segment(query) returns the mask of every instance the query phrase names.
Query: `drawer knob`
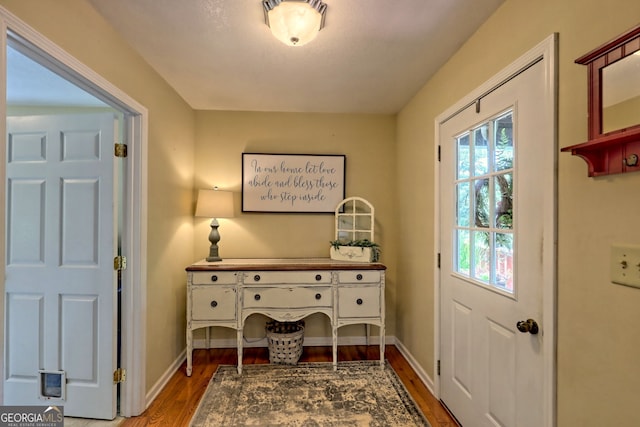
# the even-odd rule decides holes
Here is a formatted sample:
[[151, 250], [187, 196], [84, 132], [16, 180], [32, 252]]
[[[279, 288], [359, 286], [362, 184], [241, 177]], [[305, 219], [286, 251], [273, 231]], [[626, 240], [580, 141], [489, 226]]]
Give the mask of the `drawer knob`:
[[320, 293], [316, 293], [315, 295], [315, 299], [318, 300], [320, 300], [322, 296], [321, 295]]
[[213, 308], [217, 307], [218, 303], [216, 302], [218, 301], [212, 300], [210, 304], [211, 307]]
[[218, 278], [218, 276], [216, 275], [212, 275], [211, 277], [211, 281], [213, 282], [217, 282]]
[[254, 275], [254, 281], [258, 282], [258, 280], [259, 282], [261, 278], [260, 275], [256, 275], [258, 274]]
[[363, 279], [363, 275], [361, 274], [357, 274], [356, 279], [359, 281]]
[[358, 305], [362, 305], [363, 304], [363, 300], [360, 298], [359, 297], [356, 301], [357, 306]]
[[261, 295], [260, 294], [256, 294], [254, 297], [255, 300], [258, 301], [261, 299]]

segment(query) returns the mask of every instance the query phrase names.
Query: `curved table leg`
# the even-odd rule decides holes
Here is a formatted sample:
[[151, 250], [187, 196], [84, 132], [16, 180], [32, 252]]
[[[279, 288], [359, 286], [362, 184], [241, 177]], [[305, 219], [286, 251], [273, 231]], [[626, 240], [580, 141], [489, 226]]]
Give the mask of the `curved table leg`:
[[385, 325], [383, 322], [380, 326], [380, 366], [384, 368], [384, 361], [385, 341]]
[[187, 346], [187, 361], [186, 374], [189, 378], [192, 374], [192, 361], [193, 341], [192, 337], [193, 333], [190, 328], [187, 328], [186, 336]]
[[243, 349], [243, 329], [241, 328], [237, 330], [237, 343], [238, 363], [237, 368], [238, 374], [242, 374]]
[[333, 363], [333, 367], [334, 371], [337, 370], [337, 361], [338, 359], [337, 354], [337, 350], [338, 336], [337, 327], [333, 326], [332, 327], [332, 343]]

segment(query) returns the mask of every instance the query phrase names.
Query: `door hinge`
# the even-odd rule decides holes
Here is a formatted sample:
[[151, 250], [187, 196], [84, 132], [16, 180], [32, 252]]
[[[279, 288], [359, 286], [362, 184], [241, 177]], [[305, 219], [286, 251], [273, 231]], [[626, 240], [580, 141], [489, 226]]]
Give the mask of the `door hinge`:
[[126, 369], [120, 368], [118, 368], [114, 371], [113, 376], [113, 380], [114, 384], [117, 384], [122, 383], [126, 381]]
[[438, 149], [437, 154], [438, 160], [440, 163], [441, 159], [441, 147], [442, 146], [438, 145]]
[[440, 376], [441, 374], [441, 362], [439, 359], [437, 362], [437, 375]]
[[441, 268], [441, 255], [439, 252], [437, 255], [437, 268]]
[[128, 157], [127, 156], [127, 145], [122, 143], [115, 143], [114, 146], [114, 153], [115, 157], [124, 158]]
[[127, 261], [125, 256], [118, 256], [114, 257], [114, 270], [121, 271], [126, 269], [126, 263]]

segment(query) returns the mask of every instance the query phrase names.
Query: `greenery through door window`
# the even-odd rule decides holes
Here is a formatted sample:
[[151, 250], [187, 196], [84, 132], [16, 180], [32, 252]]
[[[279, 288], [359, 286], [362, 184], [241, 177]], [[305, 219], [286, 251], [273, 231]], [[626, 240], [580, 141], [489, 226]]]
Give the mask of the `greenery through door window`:
[[457, 166], [455, 183], [456, 189], [456, 209], [455, 240], [454, 244], [456, 257], [454, 265], [456, 273], [485, 285], [489, 285], [513, 293], [513, 252], [514, 244], [513, 187], [514, 165], [513, 112], [509, 111], [493, 119], [460, 134], [456, 139]]

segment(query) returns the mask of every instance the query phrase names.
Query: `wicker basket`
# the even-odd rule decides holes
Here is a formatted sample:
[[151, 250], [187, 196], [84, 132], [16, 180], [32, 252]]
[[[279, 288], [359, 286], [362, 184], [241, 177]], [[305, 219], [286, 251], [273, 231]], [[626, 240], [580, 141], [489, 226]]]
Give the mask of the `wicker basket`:
[[287, 364], [296, 365], [302, 353], [304, 336], [304, 321], [292, 322], [287, 322], [269, 321], [266, 325], [266, 333], [268, 344], [270, 363], [279, 364]]

